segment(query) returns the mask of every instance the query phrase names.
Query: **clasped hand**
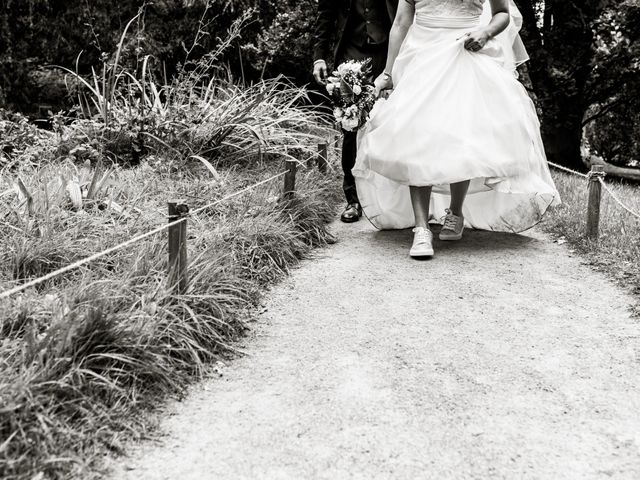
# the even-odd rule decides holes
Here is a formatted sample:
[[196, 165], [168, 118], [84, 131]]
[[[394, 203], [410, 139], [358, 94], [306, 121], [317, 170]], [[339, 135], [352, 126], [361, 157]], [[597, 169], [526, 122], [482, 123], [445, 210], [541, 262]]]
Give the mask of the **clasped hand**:
[[490, 38], [489, 33], [483, 29], [467, 33], [464, 38], [465, 38], [464, 46], [468, 51], [476, 52], [482, 49], [486, 45]]

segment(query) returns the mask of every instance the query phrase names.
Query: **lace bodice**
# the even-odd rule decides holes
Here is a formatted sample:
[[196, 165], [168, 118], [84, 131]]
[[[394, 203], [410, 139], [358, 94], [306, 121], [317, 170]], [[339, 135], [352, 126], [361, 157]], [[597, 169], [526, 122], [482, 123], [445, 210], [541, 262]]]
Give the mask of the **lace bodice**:
[[484, 0], [415, 0], [415, 11], [421, 15], [425, 15], [443, 17], [475, 17], [480, 15], [483, 11]]

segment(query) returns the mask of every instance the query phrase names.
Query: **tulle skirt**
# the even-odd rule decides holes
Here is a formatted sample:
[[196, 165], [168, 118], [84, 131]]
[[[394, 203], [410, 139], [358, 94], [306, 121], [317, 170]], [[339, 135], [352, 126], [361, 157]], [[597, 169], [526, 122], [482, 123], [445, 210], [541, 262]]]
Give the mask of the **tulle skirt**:
[[359, 132], [357, 161], [353, 170], [360, 200], [367, 218], [377, 227], [383, 229], [400, 229], [414, 226], [414, 218], [408, 186], [433, 186], [431, 213], [437, 219], [443, 216], [450, 200], [449, 183], [472, 180], [463, 211], [467, 227], [489, 230], [518, 232], [528, 229], [540, 221], [548, 207], [559, 203], [559, 196], [549, 172], [534, 105], [513, 71], [505, 66], [506, 59], [503, 44], [493, 39], [478, 53], [465, 50], [463, 35], [474, 29], [464, 21], [458, 26], [454, 20], [432, 18], [414, 24], [409, 30], [393, 69], [394, 90], [388, 99], [377, 101], [369, 121]]

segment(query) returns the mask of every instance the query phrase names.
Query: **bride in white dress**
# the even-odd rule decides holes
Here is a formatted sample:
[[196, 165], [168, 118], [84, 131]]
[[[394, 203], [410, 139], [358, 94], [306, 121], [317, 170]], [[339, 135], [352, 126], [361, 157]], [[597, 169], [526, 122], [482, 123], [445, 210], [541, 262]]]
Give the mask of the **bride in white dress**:
[[370, 221], [380, 229], [400, 229], [414, 227], [414, 241], [409, 255], [416, 257], [433, 256], [432, 235], [428, 223], [429, 217], [444, 218], [440, 240], [460, 240], [464, 226], [495, 231], [520, 232], [538, 223], [549, 206], [559, 204], [559, 196], [549, 172], [534, 105], [515, 75], [515, 66], [527, 58], [518, 34], [522, 18], [511, 0], [458, 0], [400, 0], [397, 15], [391, 31], [387, 68], [375, 83], [379, 93], [393, 89], [386, 100], [379, 100], [359, 135], [357, 162], [353, 170], [363, 210]]

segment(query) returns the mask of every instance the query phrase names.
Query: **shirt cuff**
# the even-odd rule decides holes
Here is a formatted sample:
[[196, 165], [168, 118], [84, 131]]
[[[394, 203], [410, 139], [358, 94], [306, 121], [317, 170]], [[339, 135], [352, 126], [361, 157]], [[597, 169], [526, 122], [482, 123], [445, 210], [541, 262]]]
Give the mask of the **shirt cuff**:
[[318, 60], [315, 60], [313, 64], [315, 65], [316, 64], [320, 62], [322, 62], [326, 63], [325, 60], [321, 59], [316, 59]]

